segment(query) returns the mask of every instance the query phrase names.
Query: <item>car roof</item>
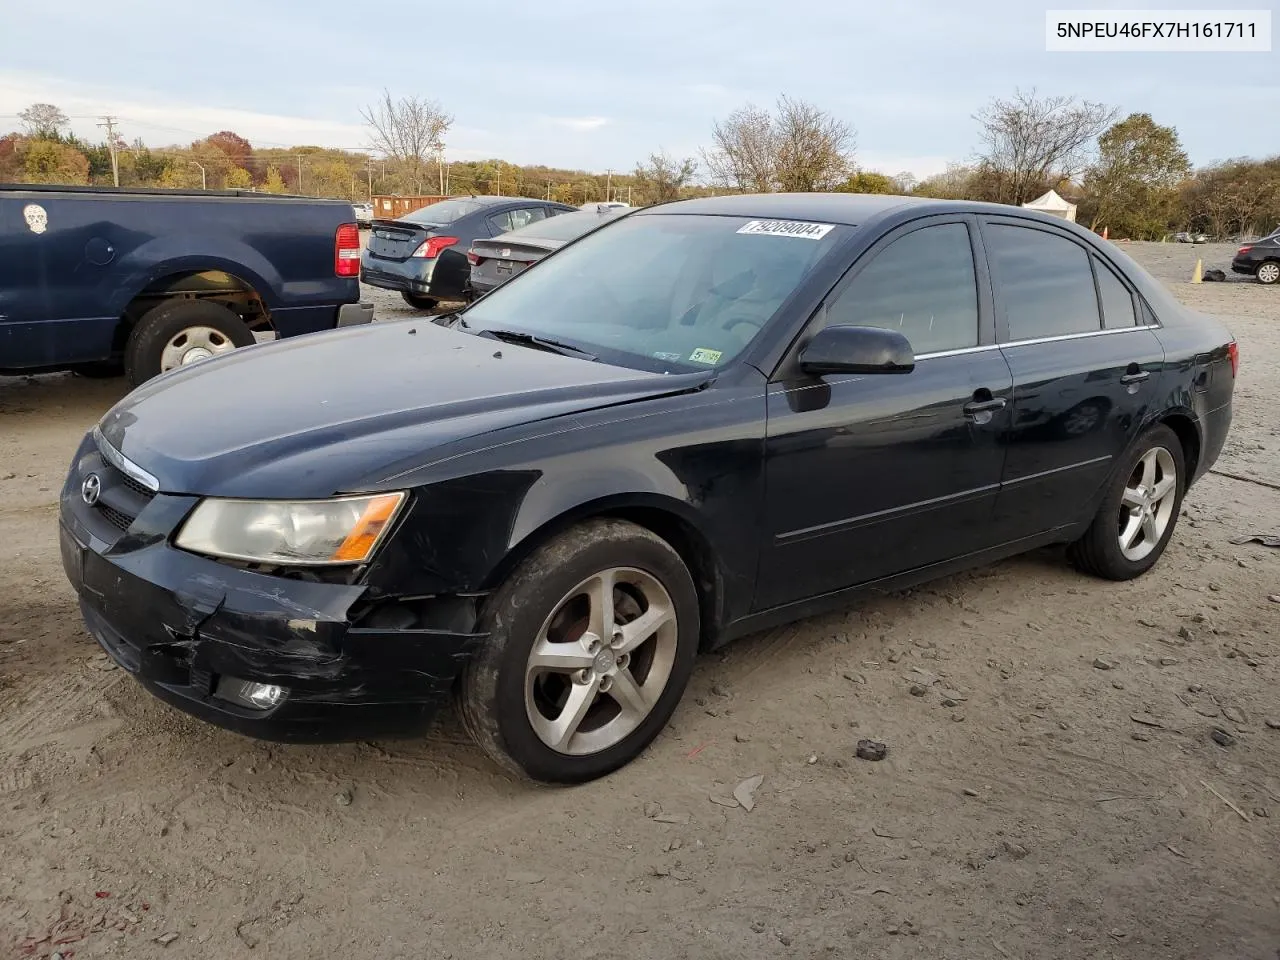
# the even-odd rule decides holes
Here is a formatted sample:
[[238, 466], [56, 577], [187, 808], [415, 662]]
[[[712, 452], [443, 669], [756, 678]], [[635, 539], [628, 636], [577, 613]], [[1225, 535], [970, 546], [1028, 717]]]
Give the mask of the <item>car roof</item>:
[[906, 196], [835, 193], [773, 193], [717, 196], [678, 201], [651, 208], [642, 212], [657, 213], [752, 217], [778, 219], [833, 222], [848, 225], [857, 225], [895, 208], [911, 205], [946, 204], [951, 202]]

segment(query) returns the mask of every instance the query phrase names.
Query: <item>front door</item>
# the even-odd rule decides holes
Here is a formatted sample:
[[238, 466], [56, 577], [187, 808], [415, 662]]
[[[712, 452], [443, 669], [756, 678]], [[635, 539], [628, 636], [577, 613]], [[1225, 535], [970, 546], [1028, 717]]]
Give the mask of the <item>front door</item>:
[[1135, 438], [1157, 393], [1165, 355], [1141, 300], [1113, 268], [1076, 238], [1052, 227], [993, 218], [983, 224], [983, 237], [991, 268], [999, 337], [1014, 378], [1013, 413], [1001, 492], [994, 521], [1004, 540], [1014, 540], [1084, 520], [1118, 458]]
[[975, 268], [971, 233], [978, 228], [969, 217], [918, 221], [888, 235], [866, 253], [828, 297], [801, 342], [822, 326], [838, 323], [899, 329], [912, 343], [917, 363], [912, 373], [810, 377], [785, 360], [767, 397], [766, 500], [756, 609], [765, 609], [914, 569], [991, 546], [990, 522], [1004, 462], [1001, 440], [1008, 427], [1012, 381], [1008, 366], [993, 341], [994, 331], [983, 267]]

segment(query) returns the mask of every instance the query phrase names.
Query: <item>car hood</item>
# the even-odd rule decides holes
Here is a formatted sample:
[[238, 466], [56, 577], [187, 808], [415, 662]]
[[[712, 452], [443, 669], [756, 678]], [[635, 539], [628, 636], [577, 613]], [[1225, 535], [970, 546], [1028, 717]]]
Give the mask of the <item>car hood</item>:
[[156, 378], [127, 396], [101, 420], [102, 438], [157, 479], [162, 492], [231, 497], [325, 497], [377, 482], [380, 469], [403, 471], [407, 463], [424, 466], [441, 457], [447, 444], [511, 426], [697, 388], [714, 374], [662, 375], [564, 356], [444, 328], [427, 320], [379, 323], [259, 345]]

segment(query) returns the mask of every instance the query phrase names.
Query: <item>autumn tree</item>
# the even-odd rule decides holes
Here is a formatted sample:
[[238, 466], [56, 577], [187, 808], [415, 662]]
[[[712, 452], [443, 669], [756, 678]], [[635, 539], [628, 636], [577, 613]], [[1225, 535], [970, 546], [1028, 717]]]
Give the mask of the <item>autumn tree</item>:
[[1099, 137], [1099, 158], [1087, 171], [1083, 181], [1084, 207], [1091, 229], [1099, 230], [1104, 225], [1118, 235], [1136, 238], [1158, 238], [1174, 224], [1178, 202], [1178, 188], [1191, 172], [1191, 165], [1174, 128], [1156, 124], [1148, 113], [1133, 114], [1110, 127]]
[[748, 104], [713, 126], [711, 148], [702, 154], [713, 182], [723, 187], [749, 192], [791, 191], [804, 192], [834, 189], [847, 178], [852, 168], [855, 137], [852, 126], [806, 101], [783, 96], [777, 101], [775, 114]]
[[985, 148], [980, 158], [980, 168], [996, 183], [998, 201], [1019, 205], [1033, 199], [1058, 180], [1077, 176], [1088, 164], [1090, 148], [1100, 133], [1115, 119], [1116, 111], [1111, 107], [1066, 96], [1038, 97], [1034, 89], [1027, 93], [1019, 91], [1010, 99], [995, 99], [975, 116], [980, 125], [980, 136]]
[[679, 199], [682, 191], [693, 179], [697, 171], [697, 161], [692, 158], [676, 160], [663, 150], [650, 155], [646, 163], [637, 164], [635, 175], [638, 191], [647, 203], [659, 203]]
[[422, 192], [430, 165], [434, 161], [439, 174], [439, 191], [444, 192], [443, 154], [446, 136], [455, 119], [436, 101], [416, 96], [407, 96], [395, 99], [385, 89], [383, 97], [375, 104], [362, 110], [362, 116], [370, 131], [371, 147], [401, 165], [418, 193]]
[[69, 119], [57, 105], [45, 103], [35, 103], [19, 113], [18, 118], [28, 136], [34, 140], [57, 140], [61, 138], [61, 131], [69, 124]]
[[277, 194], [284, 194], [286, 187], [285, 182], [281, 174], [279, 167], [274, 165], [268, 165], [264, 183], [264, 188], [268, 193]]
[[89, 181], [89, 162], [85, 155], [71, 145], [54, 140], [32, 140], [27, 143], [23, 152], [24, 181], [34, 183], [86, 185]]
[[894, 179], [883, 174], [867, 171], [858, 171], [850, 176], [843, 184], [836, 188], [838, 192], [873, 194], [892, 194], [900, 192]]
[[[253, 147], [248, 140], [229, 130], [224, 130], [211, 135], [202, 142], [204, 146], [215, 149], [221, 153], [231, 165], [248, 170], [253, 159]], [[193, 145], [193, 149], [198, 149], [197, 145]]]

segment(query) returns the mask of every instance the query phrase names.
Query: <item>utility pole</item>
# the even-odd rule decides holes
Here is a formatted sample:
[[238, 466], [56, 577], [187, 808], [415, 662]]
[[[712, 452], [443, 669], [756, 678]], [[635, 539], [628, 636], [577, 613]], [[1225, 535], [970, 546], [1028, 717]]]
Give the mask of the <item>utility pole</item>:
[[610, 168], [607, 172], [607, 181], [605, 202], [609, 202], [611, 199], [611, 179], [612, 171]]
[[501, 169], [500, 165], [497, 169], [496, 184], [496, 195], [501, 197]]
[[368, 189], [369, 199], [372, 200], [372, 178], [373, 166], [371, 160], [367, 162], [366, 168], [368, 176]]
[[113, 116], [102, 116], [96, 125], [106, 129], [107, 137], [107, 142], [112, 164], [114, 186], [119, 187], [119, 173], [117, 153], [117, 138], [115, 129], [118, 119]]
[[191, 159], [191, 163], [199, 168], [202, 176], [202, 189], [207, 191], [207, 176], [205, 167], [196, 161]]
[[630, 206], [632, 201], [631, 194], [631, 186], [627, 186], [627, 205]]
[[547, 182], [546, 198], [549, 202], [551, 193], [551, 182], [549, 179]]
[[303, 191], [302, 186], [302, 155], [296, 155], [297, 169], [298, 193], [301, 195]]

